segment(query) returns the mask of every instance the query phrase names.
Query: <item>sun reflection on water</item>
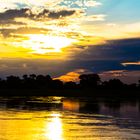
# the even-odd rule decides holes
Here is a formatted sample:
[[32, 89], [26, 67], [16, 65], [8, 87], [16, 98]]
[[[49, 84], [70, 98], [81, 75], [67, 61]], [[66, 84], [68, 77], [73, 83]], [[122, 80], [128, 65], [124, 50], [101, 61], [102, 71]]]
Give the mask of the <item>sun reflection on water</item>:
[[46, 128], [46, 132], [45, 136], [46, 136], [48, 140], [63, 140], [63, 136], [61, 135], [63, 135], [63, 131], [62, 124], [60, 116], [62, 115], [58, 114], [54, 114], [56, 113], [52, 114], [51, 115], [51, 119], [49, 123], [48, 122]]

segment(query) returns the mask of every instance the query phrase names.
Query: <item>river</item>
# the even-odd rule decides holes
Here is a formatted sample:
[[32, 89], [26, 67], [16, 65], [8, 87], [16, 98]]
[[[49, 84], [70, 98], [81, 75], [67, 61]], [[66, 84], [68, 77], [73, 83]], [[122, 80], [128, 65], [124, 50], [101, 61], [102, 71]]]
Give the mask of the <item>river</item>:
[[140, 101], [135, 99], [130, 101], [122, 99], [104, 99], [82, 98], [76, 98], [68, 97], [70, 98], [60, 97], [14, 97], [10, 98], [6, 97], [0, 97], [0, 140], [140, 140]]

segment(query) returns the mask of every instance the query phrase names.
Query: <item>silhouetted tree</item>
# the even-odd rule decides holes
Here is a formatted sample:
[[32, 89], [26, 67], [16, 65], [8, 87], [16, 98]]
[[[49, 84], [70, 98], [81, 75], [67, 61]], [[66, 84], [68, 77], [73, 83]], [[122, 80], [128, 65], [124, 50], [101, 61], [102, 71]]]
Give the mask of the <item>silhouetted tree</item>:
[[73, 89], [77, 88], [77, 84], [75, 82], [69, 81], [71, 82], [66, 82], [64, 85], [65, 88], [68, 89]]
[[0, 88], [6, 88], [6, 81], [0, 78]]
[[26, 74], [21, 77], [25, 80], [29, 79], [28, 78], [28, 74], [27, 76]]
[[29, 76], [31, 77], [29, 78], [35, 80], [36, 79], [36, 75], [34, 74], [30, 74]]
[[138, 80], [138, 86], [140, 89], [140, 80]]
[[46, 75], [45, 78], [46, 84], [46, 88], [50, 88], [52, 84], [52, 79], [50, 75]]
[[44, 87], [46, 83], [45, 78], [46, 77], [42, 75], [38, 75], [36, 78], [37, 85], [40, 87]]
[[[140, 81], [139, 79], [139, 84], [132, 84], [128, 85], [123, 83], [123, 82], [118, 79], [113, 79], [101, 83], [101, 80], [98, 74], [84, 74], [79, 76], [80, 82], [80, 84], [73, 82], [72, 81], [64, 83], [61, 81], [57, 79], [58, 80], [54, 80], [48, 75], [39, 75], [31, 74], [29, 75], [23, 75], [21, 79], [17, 76], [12, 76], [14, 75], [9, 76], [5, 79], [1, 79], [0, 77], [0, 89], [8, 90], [9, 89], [44, 89], [42, 90], [50, 89], [59, 90], [71, 90], [79, 89], [75, 91], [78, 91], [83, 88], [92, 90], [94, 89], [106, 89], [107, 93], [108, 93], [111, 95], [112, 90], [116, 91], [121, 95], [120, 93], [126, 93], [128, 94], [134, 90], [135, 91], [136, 91], [140, 90]], [[80, 91], [80, 92], [77, 93], [83, 95], [85, 93]], [[104, 92], [103, 92], [99, 95], [107, 94]], [[128, 92], [124, 92], [124, 91], [124, 89], [128, 91]], [[118, 90], [121, 91], [123, 91], [123, 92], [118, 92]], [[107, 92], [110, 90], [111, 88], [111, 92]], [[131, 89], [130, 92], [129, 91], [129, 89]], [[100, 90], [99, 91], [100, 94]], [[113, 93], [115, 93], [114, 91]]]
[[107, 88], [112, 89], [119, 89], [124, 87], [123, 81], [122, 83], [119, 79], [113, 79], [109, 80], [107, 83], [107, 81], [102, 84]]
[[11, 76], [13, 75], [9, 76], [8, 75], [6, 82], [8, 88], [20, 88], [21, 86], [21, 81], [19, 77], [15, 76]]
[[57, 79], [52, 81], [52, 85], [51, 85], [53, 89], [62, 89], [63, 87], [63, 82]]
[[133, 84], [128, 85], [128, 89], [136, 89], [137, 88], [137, 84], [135, 83], [131, 83]]
[[101, 82], [100, 78], [98, 74], [84, 74], [79, 76], [80, 82], [81, 87], [90, 88], [88, 87], [92, 88], [97, 87], [100, 83]]
[[30, 88], [28, 89], [32, 88], [30, 89], [36, 89], [37, 87], [35, 79], [36, 81], [36, 75], [34, 74], [30, 74], [32, 75], [27, 76], [29, 75], [25, 75], [21, 76], [23, 77], [22, 84], [23, 82], [22, 87], [25, 88]]

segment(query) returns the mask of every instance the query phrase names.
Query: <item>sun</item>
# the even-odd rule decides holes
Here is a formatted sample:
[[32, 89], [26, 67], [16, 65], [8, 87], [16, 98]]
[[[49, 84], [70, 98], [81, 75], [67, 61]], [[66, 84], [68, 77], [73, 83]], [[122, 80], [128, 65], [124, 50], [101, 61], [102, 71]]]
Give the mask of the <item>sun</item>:
[[60, 36], [45, 35], [43, 34], [32, 34], [28, 35], [28, 37], [30, 39], [23, 41], [23, 43], [24, 47], [29, 48], [32, 50], [32, 53], [42, 54], [51, 53], [58, 53], [62, 51], [62, 48], [64, 48], [72, 44], [75, 40], [76, 39], [71, 39], [66, 37]]

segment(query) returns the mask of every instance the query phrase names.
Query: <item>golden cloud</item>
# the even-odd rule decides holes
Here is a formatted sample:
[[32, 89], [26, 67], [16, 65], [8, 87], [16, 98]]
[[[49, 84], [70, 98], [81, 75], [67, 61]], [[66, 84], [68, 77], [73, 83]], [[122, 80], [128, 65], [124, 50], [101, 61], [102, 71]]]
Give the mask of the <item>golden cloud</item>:
[[140, 65], [140, 61], [136, 62], [128, 62], [120, 63], [124, 66], [133, 65]]
[[85, 69], [77, 69], [71, 72], [66, 73], [66, 74], [59, 77], [53, 79], [58, 79], [64, 82], [68, 82], [72, 81], [75, 82], [79, 82], [79, 76], [82, 74], [86, 73], [90, 73], [91, 72]]

